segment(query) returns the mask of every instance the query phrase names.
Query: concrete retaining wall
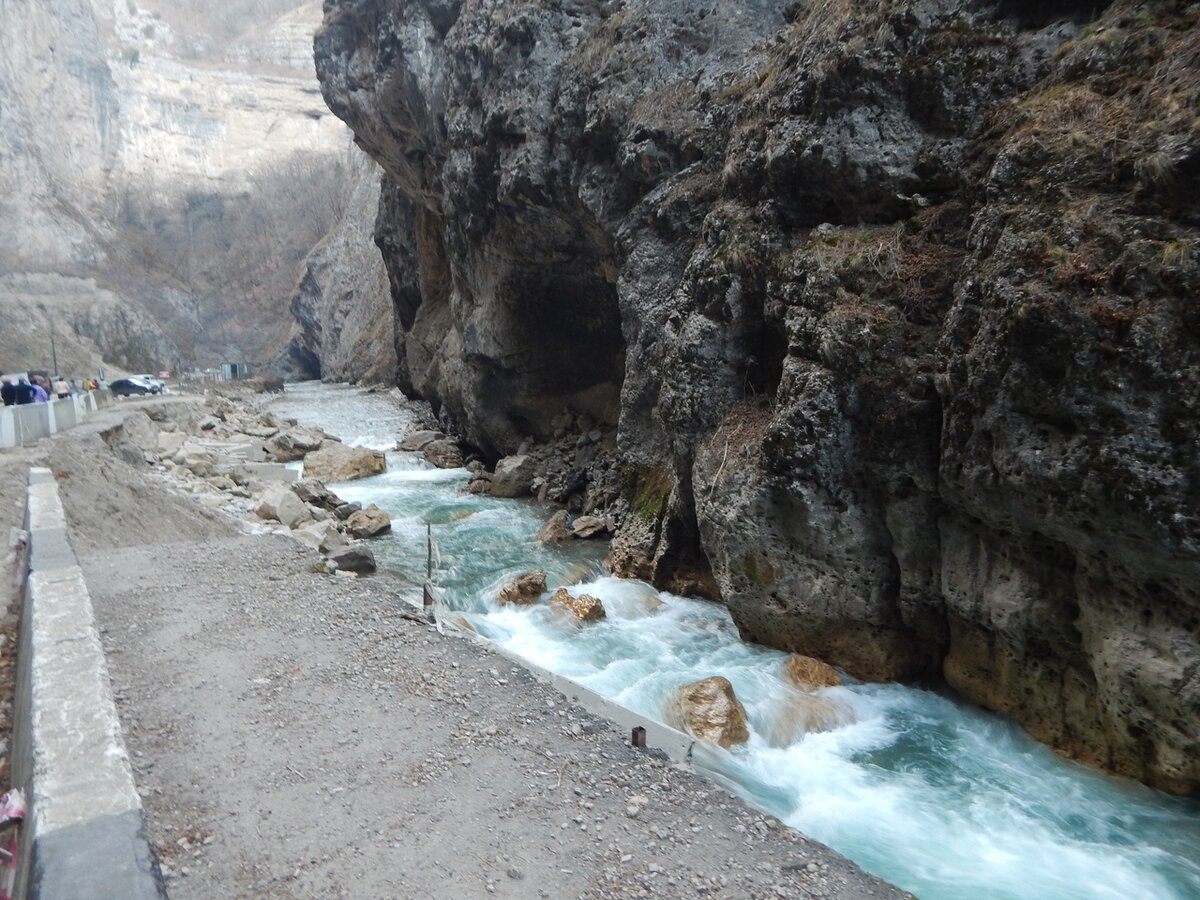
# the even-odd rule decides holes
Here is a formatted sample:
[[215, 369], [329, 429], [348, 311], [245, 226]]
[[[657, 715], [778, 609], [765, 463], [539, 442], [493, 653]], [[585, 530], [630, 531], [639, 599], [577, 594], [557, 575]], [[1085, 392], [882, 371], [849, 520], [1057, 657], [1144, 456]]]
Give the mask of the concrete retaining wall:
[[165, 898], [161, 875], [146, 834], [143, 811], [126, 752], [87, 586], [67, 533], [64, 513], [51, 471], [37, 468], [30, 470], [26, 518], [29, 547], [28, 574], [24, 589], [14, 716], [13, 784], [25, 790], [29, 809], [20, 840], [21, 857], [15, 896], [51, 900], [127, 900]]
[[90, 391], [62, 399], [56, 399], [49, 402], [0, 407], [0, 448], [27, 446], [42, 438], [78, 425], [112, 400], [108, 391], [99, 392]]

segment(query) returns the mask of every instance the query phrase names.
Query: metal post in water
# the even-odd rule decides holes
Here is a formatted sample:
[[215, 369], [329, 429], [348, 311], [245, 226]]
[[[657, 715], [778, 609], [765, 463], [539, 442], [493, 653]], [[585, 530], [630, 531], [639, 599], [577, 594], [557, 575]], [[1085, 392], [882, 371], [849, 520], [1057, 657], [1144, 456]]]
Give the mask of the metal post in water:
[[427, 523], [427, 580], [432, 580], [432, 546], [431, 523]]

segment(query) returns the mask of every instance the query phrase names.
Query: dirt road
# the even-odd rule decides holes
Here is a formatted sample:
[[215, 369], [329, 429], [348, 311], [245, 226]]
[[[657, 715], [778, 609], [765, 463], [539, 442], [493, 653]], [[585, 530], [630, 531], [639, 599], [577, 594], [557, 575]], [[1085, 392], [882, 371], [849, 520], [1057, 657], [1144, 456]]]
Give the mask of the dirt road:
[[8, 514], [16, 470], [31, 460], [54, 469], [94, 602], [149, 828], [174, 897], [571, 897], [835, 897], [904, 896], [831, 852], [755, 811], [706, 778], [627, 746], [627, 734], [579, 709], [512, 663], [467, 640], [412, 622], [384, 579], [334, 577], [313, 571], [318, 556], [286, 537], [243, 534], [237, 524], [173, 491], [169, 482], [113, 456], [99, 436], [112, 420], [67, 433], [0, 462], [0, 477], [10, 480], [0, 499]]

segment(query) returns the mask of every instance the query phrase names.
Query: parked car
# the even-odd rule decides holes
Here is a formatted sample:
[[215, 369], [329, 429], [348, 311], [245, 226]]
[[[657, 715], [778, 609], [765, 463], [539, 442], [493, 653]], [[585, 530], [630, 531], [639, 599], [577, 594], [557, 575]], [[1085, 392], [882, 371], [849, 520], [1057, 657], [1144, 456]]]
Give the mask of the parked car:
[[151, 386], [154, 393], [160, 393], [164, 391], [166, 387], [166, 383], [162, 380], [155, 376], [150, 374], [140, 374], [133, 377]]
[[109, 388], [114, 396], [143, 396], [149, 394], [156, 394], [158, 390], [140, 379], [131, 377], [114, 381], [109, 384]]

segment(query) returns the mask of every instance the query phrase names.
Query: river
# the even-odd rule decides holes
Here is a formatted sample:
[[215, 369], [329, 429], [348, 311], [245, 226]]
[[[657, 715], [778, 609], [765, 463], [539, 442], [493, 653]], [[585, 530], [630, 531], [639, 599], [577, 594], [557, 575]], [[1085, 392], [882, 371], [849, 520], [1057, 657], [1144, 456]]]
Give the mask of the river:
[[[1003, 717], [986, 713], [941, 692], [890, 684], [849, 684], [826, 692], [853, 710], [854, 722], [783, 745], [770, 734], [787, 695], [778, 675], [784, 653], [741, 641], [724, 606], [656, 591], [644, 583], [613, 578], [603, 571], [603, 547], [590, 541], [545, 548], [534, 541], [534, 532], [551, 511], [532, 503], [465, 494], [466, 471], [434, 469], [416, 455], [392, 450], [413, 416], [394, 396], [347, 386], [293, 384], [272, 411], [325, 429], [349, 442], [388, 451], [388, 472], [377, 477], [329, 486], [346, 500], [377, 504], [393, 517], [393, 531], [370, 542], [384, 576], [415, 592], [425, 576], [427, 523], [439, 549], [435, 579], [446, 591], [446, 606], [486, 638], [658, 721], [668, 694], [682, 683], [718, 674], [728, 677], [748, 712], [751, 740], [730, 752], [704, 747], [694, 759], [764, 810], [922, 898], [1200, 898], [1200, 805], [1090, 770], [1057, 757]], [[536, 565], [547, 569], [551, 588], [563, 585], [601, 598], [607, 618], [583, 628], [553, 614], [547, 605], [500, 608], [491, 598], [503, 579]]]

